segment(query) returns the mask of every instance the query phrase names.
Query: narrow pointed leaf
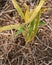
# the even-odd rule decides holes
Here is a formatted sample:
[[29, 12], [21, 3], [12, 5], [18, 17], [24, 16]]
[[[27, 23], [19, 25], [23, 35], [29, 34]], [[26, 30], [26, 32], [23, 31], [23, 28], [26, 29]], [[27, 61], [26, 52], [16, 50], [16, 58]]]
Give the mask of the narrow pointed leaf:
[[40, 0], [40, 1], [39, 5], [35, 8], [34, 7], [34, 11], [30, 18], [29, 17], [28, 23], [32, 21], [37, 15], [45, 1], [46, 0]]
[[25, 10], [26, 8], [25, 17], [25, 22], [27, 22], [30, 16], [29, 6], [26, 4], [24, 4]]
[[37, 18], [34, 30], [34, 36], [36, 36], [38, 29], [38, 27], [40, 23], [40, 11], [37, 16]]
[[28, 22], [29, 16], [30, 18], [30, 14], [29, 10], [26, 10], [25, 17], [25, 22]]
[[36, 24], [35, 22], [35, 28], [33, 25], [33, 29], [31, 33], [32, 35], [29, 36], [31, 37], [27, 38], [27, 42], [26, 40], [27, 43], [33, 40], [33, 39], [36, 35], [38, 30], [38, 28], [40, 21], [40, 11], [37, 16], [37, 19], [35, 20]]
[[22, 10], [18, 4], [19, 3], [15, 0], [12, 0], [12, 4], [13, 2], [14, 8], [18, 11], [19, 15], [23, 18], [21, 19], [24, 19], [24, 15], [22, 11]]
[[34, 26], [34, 19], [30, 24], [29, 31], [26, 38], [26, 42], [29, 42], [31, 39], [32, 34]]
[[16, 29], [17, 31], [18, 27], [19, 29], [21, 25], [19, 24], [13, 24], [15, 25], [11, 25], [0, 27], [0, 32], [8, 30]]

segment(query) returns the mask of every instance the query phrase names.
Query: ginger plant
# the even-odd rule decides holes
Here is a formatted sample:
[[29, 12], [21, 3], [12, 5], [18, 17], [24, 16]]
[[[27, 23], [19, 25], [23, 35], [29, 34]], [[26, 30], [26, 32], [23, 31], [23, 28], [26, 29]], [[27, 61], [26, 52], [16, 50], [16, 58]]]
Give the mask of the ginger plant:
[[[14, 6], [14, 7], [17, 11], [18, 13], [24, 21], [24, 23], [20, 24], [20, 23], [12, 25], [1, 27], [0, 28], [0, 32], [7, 30], [16, 29], [17, 30], [16, 35], [21, 34], [22, 33], [25, 39], [26, 43], [30, 42], [32, 40], [34, 40], [32, 39], [36, 36], [38, 29], [38, 27], [40, 23], [40, 17], [42, 10], [43, 9], [41, 9], [45, 1], [46, 0], [40, 0], [40, 3], [35, 7], [37, 8], [32, 9], [32, 10], [31, 12], [29, 8], [26, 3], [25, 5], [24, 3], [24, 6], [26, 9], [25, 15], [22, 10], [18, 4], [19, 3], [15, 0], [12, 0], [12, 2]], [[45, 10], [44, 8], [43, 12]]]

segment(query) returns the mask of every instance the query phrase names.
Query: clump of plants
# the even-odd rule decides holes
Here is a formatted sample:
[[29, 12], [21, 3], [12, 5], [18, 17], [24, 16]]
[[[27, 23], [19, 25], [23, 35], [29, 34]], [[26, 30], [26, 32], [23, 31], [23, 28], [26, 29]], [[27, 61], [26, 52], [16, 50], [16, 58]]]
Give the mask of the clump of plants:
[[14, 34], [17, 35], [22, 34], [24, 36], [26, 43], [27, 43], [33, 40], [33, 39], [36, 35], [38, 30], [39, 25], [43, 23], [44, 24], [43, 22], [40, 22], [40, 17], [41, 13], [45, 11], [47, 9], [43, 9], [42, 7], [45, 1], [46, 0], [40, 0], [39, 4], [33, 9], [31, 10], [33, 11], [30, 10], [28, 5], [26, 4], [24, 4], [25, 9], [26, 9], [25, 13], [23, 13], [23, 12], [19, 5], [18, 6], [18, 2], [16, 0], [12, 0], [12, 2], [14, 6], [14, 7], [17, 11], [18, 13], [24, 21], [24, 23], [20, 24], [20, 23], [12, 25], [4, 26], [5, 27], [0, 27], [0, 32], [7, 30], [16, 29], [18, 31]]

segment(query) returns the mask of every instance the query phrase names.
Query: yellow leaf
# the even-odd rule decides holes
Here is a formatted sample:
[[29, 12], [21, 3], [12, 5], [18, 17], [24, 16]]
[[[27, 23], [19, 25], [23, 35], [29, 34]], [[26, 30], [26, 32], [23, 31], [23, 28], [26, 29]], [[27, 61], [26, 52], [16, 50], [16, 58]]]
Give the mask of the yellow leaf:
[[24, 6], [26, 10], [25, 15], [25, 22], [27, 22], [30, 16], [29, 6], [25, 3], [24, 3], [23, 7]]
[[29, 8], [29, 7], [25, 2], [23, 5], [27, 11]]
[[25, 22], [27, 22], [30, 16], [30, 14], [29, 10], [26, 10], [25, 17]]
[[40, 1], [39, 5], [35, 8], [34, 7], [34, 12], [33, 13], [29, 19], [27, 23], [31, 22], [37, 15], [45, 1], [46, 0], [40, 0]]
[[12, 0], [12, 2], [14, 6], [14, 8], [18, 11], [19, 15], [23, 18], [21, 19], [24, 19], [24, 12], [23, 14], [22, 10], [18, 4], [19, 3], [15, 0]]
[[16, 29], [20, 28], [21, 24], [18, 23], [18, 24], [11, 25], [0, 27], [0, 32], [8, 30], [14, 29], [18, 30]]

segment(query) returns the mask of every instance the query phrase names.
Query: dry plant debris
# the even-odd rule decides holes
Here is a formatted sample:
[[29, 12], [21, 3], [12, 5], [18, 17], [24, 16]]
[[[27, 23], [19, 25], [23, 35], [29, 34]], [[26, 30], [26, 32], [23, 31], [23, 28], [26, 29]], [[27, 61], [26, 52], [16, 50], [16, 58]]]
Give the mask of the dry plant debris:
[[[34, 40], [27, 45], [25, 45], [25, 41], [22, 35], [18, 35], [20, 36], [14, 38], [14, 34], [16, 30], [5, 31], [1, 33], [0, 34], [0, 65], [52, 65], [52, 12], [51, 14], [52, 10], [52, 0], [47, 0], [47, 3], [45, 3], [46, 7], [48, 7], [48, 11], [43, 14], [42, 13], [41, 20], [48, 22], [47, 23], [47, 24], [43, 26], [40, 26], [39, 29], [38, 33]], [[1, 1], [6, 1], [1, 7], [0, 5], [1, 10], [0, 8], [0, 27], [13, 24], [20, 22], [21, 24], [21, 20], [22, 21], [20, 17], [16, 11], [13, 7], [11, 0], [1, 0], [0, 1], [1, 4]], [[32, 7], [32, 2], [31, 5]]]

